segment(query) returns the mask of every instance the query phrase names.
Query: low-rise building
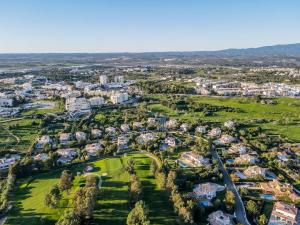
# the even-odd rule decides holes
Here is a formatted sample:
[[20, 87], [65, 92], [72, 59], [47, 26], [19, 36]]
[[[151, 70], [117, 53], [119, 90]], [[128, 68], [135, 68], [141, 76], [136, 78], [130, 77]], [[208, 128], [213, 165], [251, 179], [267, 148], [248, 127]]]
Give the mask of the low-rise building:
[[73, 136], [71, 133], [63, 133], [59, 134], [59, 141], [61, 145], [65, 145], [70, 144], [68, 143], [72, 140]]
[[93, 97], [87, 100], [89, 101], [89, 102], [92, 107], [100, 106], [104, 104], [105, 102], [103, 97]]
[[0, 158], [0, 170], [4, 170], [9, 169], [9, 166], [14, 164], [16, 161], [20, 160], [20, 155], [16, 154], [10, 154], [12, 155], [8, 155], [3, 158]]
[[129, 132], [130, 130], [130, 128], [128, 124], [122, 124], [120, 127], [120, 129], [124, 132]]
[[128, 148], [128, 138], [124, 135], [120, 135], [122, 136], [119, 136], [117, 141], [118, 149], [119, 150], [123, 150]]
[[99, 151], [100, 151], [104, 148], [98, 143], [91, 143], [93, 144], [88, 144], [85, 146], [85, 150], [89, 156], [94, 157], [95, 157], [99, 155]]
[[78, 117], [82, 115], [91, 113], [90, 103], [88, 102], [86, 98], [75, 98], [71, 97], [73, 98], [68, 98], [66, 99], [65, 108], [69, 113], [71, 117]]
[[155, 140], [156, 139], [156, 135], [152, 133], [144, 133], [137, 137], [136, 141], [140, 144], [143, 145], [148, 144], [150, 142]]
[[92, 138], [96, 138], [96, 139], [101, 137], [102, 135], [102, 131], [99, 129], [93, 129], [92, 128], [91, 133]]
[[7, 98], [0, 98], [0, 107], [12, 107], [13, 105], [13, 99]]
[[211, 130], [210, 131], [208, 134], [209, 137], [216, 137], [220, 136], [222, 132], [220, 128], [214, 128]]
[[177, 127], [177, 120], [173, 119], [168, 120], [165, 124], [165, 126], [169, 129], [173, 129]]
[[187, 132], [189, 129], [189, 125], [186, 123], [184, 123], [180, 125], [180, 130], [183, 132]]
[[231, 154], [238, 154], [242, 155], [247, 153], [248, 149], [246, 145], [245, 147], [245, 145], [241, 143], [236, 143], [238, 144], [234, 144], [228, 149], [228, 153]]
[[194, 151], [190, 151], [188, 152], [184, 152], [177, 161], [178, 161], [179, 165], [180, 165], [183, 167], [197, 167], [208, 166], [210, 165], [209, 160], [208, 158], [205, 158], [197, 153], [193, 152]]
[[214, 144], [219, 145], [224, 145], [232, 143], [236, 141], [236, 137], [235, 139], [234, 137], [230, 135], [225, 134], [220, 137], [222, 138], [218, 138], [220, 139], [214, 141]]
[[105, 130], [106, 133], [110, 135], [112, 135], [116, 134], [116, 128], [112, 127], [107, 127]]
[[260, 167], [255, 165], [256, 166], [251, 166], [246, 169], [243, 173], [245, 174], [247, 178], [252, 178], [261, 177], [265, 178], [266, 176], [267, 169], [263, 168]]
[[209, 213], [208, 219], [207, 219], [210, 225], [233, 225], [233, 223], [229, 215], [228, 215], [224, 213], [220, 210], [214, 212], [210, 214]]
[[300, 199], [299, 195], [295, 193], [292, 185], [290, 184], [282, 183], [277, 179], [273, 179], [272, 181], [260, 183], [260, 187], [264, 193], [269, 194], [273, 194], [277, 197], [281, 197], [284, 196], [289, 198], [293, 201], [299, 201]]
[[171, 147], [177, 147], [177, 142], [175, 138], [173, 137], [166, 137], [164, 141], [165, 143], [166, 144]]
[[115, 104], [122, 103], [128, 100], [128, 93], [114, 93], [116, 94], [112, 94], [110, 98], [111, 102]]
[[76, 140], [79, 142], [86, 141], [87, 139], [87, 134], [84, 132], [79, 131], [75, 133]]
[[240, 155], [239, 157], [235, 158], [234, 163], [237, 164], [255, 164], [257, 162], [257, 158], [254, 156], [247, 154], [243, 154], [245, 155]]
[[49, 159], [49, 158], [48, 154], [44, 153], [40, 153], [34, 156], [34, 158], [35, 161], [42, 161], [43, 162]]
[[143, 129], [143, 123], [141, 122], [133, 122], [133, 128], [137, 130], [139, 130]]
[[35, 146], [35, 149], [40, 150], [44, 148], [44, 146], [49, 145], [50, 148], [52, 148], [53, 141], [50, 137], [49, 135], [44, 135], [37, 139], [37, 143], [36, 141], [34, 148]]
[[224, 127], [231, 129], [235, 128], [236, 124], [234, 121], [230, 120], [228, 122], [227, 120], [224, 124]]
[[195, 132], [202, 134], [204, 134], [208, 131], [207, 130], [205, 126], [197, 126], [195, 130]]
[[193, 189], [193, 195], [198, 198], [202, 199], [211, 200], [216, 197], [217, 192], [224, 191], [225, 187], [221, 185], [214, 183], [206, 182], [208, 183], [197, 184]]
[[283, 202], [276, 202], [273, 207], [273, 208], [269, 221], [268, 225], [299, 225], [300, 223], [300, 215], [299, 211], [295, 205], [288, 204]]
[[59, 149], [56, 151], [60, 157], [59, 158], [57, 161], [58, 163], [65, 164], [71, 162], [74, 158], [78, 154], [76, 150], [72, 148], [67, 148], [65, 149]]

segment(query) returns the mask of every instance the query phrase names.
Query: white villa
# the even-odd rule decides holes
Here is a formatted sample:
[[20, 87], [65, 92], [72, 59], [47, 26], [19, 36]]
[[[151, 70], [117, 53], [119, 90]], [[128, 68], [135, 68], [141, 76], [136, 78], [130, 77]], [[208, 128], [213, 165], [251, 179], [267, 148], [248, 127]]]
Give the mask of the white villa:
[[208, 166], [210, 165], [209, 160], [208, 158], [204, 158], [204, 157], [192, 151], [188, 151], [190, 152], [184, 152], [177, 161], [181, 166], [186, 167], [195, 167]]
[[193, 194], [198, 198], [202, 199], [211, 200], [215, 197], [216, 197], [217, 192], [223, 191], [225, 188], [224, 186], [214, 183], [206, 182], [208, 183], [204, 183], [196, 185], [195, 186], [193, 190]]
[[44, 135], [42, 136], [39, 138], [38, 138], [36, 143], [34, 147], [39, 150], [43, 149], [43, 147], [47, 144], [49, 144], [51, 149], [52, 145], [52, 141], [53, 142], [49, 135]]
[[127, 132], [130, 131], [130, 128], [128, 124], [122, 124], [120, 127], [120, 128], [123, 132]]
[[43, 162], [49, 159], [49, 158], [48, 154], [44, 153], [40, 153], [34, 156], [34, 158], [35, 161], [43, 161]]
[[88, 144], [85, 146], [85, 150], [89, 156], [94, 157], [98, 155], [100, 150], [104, 149], [103, 148], [100, 144], [96, 143], [91, 143], [93, 144]]
[[84, 132], [79, 131], [75, 133], [76, 140], [79, 142], [84, 141], [88, 140], [87, 139], [87, 134]]
[[219, 210], [217, 211], [216, 211], [212, 213], [208, 216], [208, 219], [207, 219], [210, 225], [233, 225], [233, 223], [229, 215], [228, 215], [224, 213], [220, 210]]
[[244, 154], [246, 154], [248, 150], [247, 146], [245, 146], [245, 145], [241, 143], [236, 143], [238, 144], [234, 144], [228, 149], [228, 153], [233, 154], [237, 154], [237, 153], [241, 155]]
[[65, 145], [67, 144], [72, 140], [73, 136], [71, 133], [62, 133], [60, 134], [59, 135], [59, 140], [60, 144]]
[[254, 164], [258, 161], [256, 157], [253, 156], [248, 154], [243, 154], [245, 155], [240, 155], [239, 157], [235, 158], [234, 163], [239, 164]]
[[91, 136], [94, 138], [100, 138], [102, 135], [102, 131], [99, 129], [92, 129], [91, 132]]
[[207, 130], [205, 126], [197, 126], [195, 130], [197, 133], [204, 134], [208, 131]]
[[222, 132], [220, 128], [213, 128], [208, 134], [209, 137], [216, 137], [220, 136]]

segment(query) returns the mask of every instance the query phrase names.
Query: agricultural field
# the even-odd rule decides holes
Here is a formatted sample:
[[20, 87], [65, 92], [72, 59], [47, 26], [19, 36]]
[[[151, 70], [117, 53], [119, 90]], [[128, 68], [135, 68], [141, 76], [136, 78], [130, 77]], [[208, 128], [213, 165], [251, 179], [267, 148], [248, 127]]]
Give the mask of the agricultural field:
[[[251, 98], [232, 98], [214, 97], [192, 96], [187, 97], [193, 99], [195, 102], [208, 104], [216, 106], [224, 106], [239, 109], [235, 112], [220, 111], [212, 113], [213, 115], [206, 116], [201, 112], [180, 112], [172, 109], [161, 104], [152, 104], [147, 107], [154, 112], [164, 113], [169, 116], [179, 119], [179, 120], [192, 122], [199, 119], [203, 121], [221, 123], [233, 119], [242, 122], [251, 122], [255, 125], [260, 126], [271, 134], [278, 134], [288, 138], [290, 141], [300, 142], [300, 99], [290, 98], [279, 98], [273, 99], [278, 103], [274, 104], [267, 104], [257, 103], [255, 99]], [[263, 122], [257, 122], [260, 120], [266, 120]]]
[[[94, 167], [93, 173], [102, 177], [102, 186], [99, 194], [94, 212], [94, 217], [93, 224], [103, 224], [112, 225], [125, 224], [126, 219], [129, 212], [128, 203], [128, 183], [129, 177], [125, 170], [126, 163], [129, 158], [133, 158], [136, 163], [136, 172], [142, 183], [144, 193], [143, 198], [148, 206], [150, 219], [152, 224], [162, 225], [167, 224], [174, 224], [175, 217], [167, 192], [158, 188], [153, 177], [150, 173], [149, 167], [151, 162], [150, 158], [143, 154], [131, 154], [124, 157], [115, 157], [99, 160], [89, 164]], [[13, 207], [10, 213], [6, 225], [19, 224], [29, 224], [36, 225], [41, 223], [41, 217], [45, 224], [53, 224], [63, 214], [65, 210], [72, 206], [71, 198], [77, 188], [83, 185], [84, 175], [76, 175], [78, 171], [80, 173], [87, 164], [81, 164], [70, 168], [70, 170], [75, 176], [73, 183], [73, 187], [68, 195], [65, 193], [60, 207], [56, 209], [47, 208], [44, 204], [44, 199], [45, 195], [53, 185], [58, 184], [61, 170], [54, 171], [34, 176], [30, 178], [18, 181], [18, 187], [13, 198]]]

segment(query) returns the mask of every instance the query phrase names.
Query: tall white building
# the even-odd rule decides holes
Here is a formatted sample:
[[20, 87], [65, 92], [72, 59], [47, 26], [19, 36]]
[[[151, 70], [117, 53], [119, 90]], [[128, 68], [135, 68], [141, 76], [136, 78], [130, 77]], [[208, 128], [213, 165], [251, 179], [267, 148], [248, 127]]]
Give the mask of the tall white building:
[[112, 97], [110, 98], [112, 103], [117, 104], [117, 103], [121, 103], [128, 100], [128, 94], [126, 93], [116, 93], [110, 96]]
[[124, 76], [118, 75], [120, 76], [115, 76], [114, 79], [115, 83], [124, 83]]
[[91, 98], [88, 100], [91, 106], [98, 106], [104, 104], [105, 102], [103, 97], [95, 97]]
[[65, 109], [68, 111], [71, 116], [79, 116], [84, 114], [89, 113], [91, 112], [90, 105], [90, 103], [84, 98], [68, 98], [67, 100], [66, 98]]
[[108, 77], [105, 75], [100, 75], [99, 78], [100, 84], [103, 85], [107, 84], [108, 82]]

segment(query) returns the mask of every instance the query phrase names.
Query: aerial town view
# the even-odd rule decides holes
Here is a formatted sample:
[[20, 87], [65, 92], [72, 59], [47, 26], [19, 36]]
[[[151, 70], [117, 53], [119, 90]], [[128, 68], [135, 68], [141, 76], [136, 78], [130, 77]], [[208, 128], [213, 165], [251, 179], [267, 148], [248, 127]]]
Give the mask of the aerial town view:
[[210, 1], [158, 0], [145, 1], [133, 0], [90, 1], [78, 0], [0, 0], [0, 225], [212, 225], [300, 225], [300, 2], [295, 0], [260, 1], [256, 0], [214, 0]]

